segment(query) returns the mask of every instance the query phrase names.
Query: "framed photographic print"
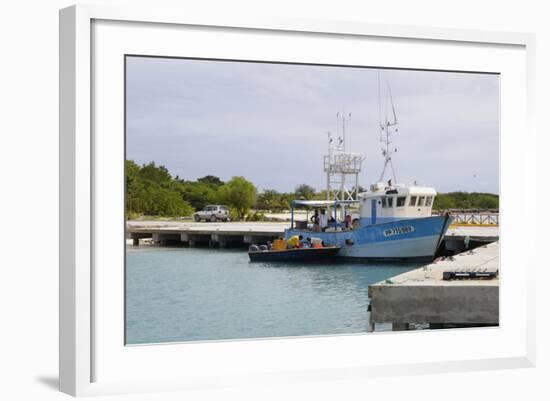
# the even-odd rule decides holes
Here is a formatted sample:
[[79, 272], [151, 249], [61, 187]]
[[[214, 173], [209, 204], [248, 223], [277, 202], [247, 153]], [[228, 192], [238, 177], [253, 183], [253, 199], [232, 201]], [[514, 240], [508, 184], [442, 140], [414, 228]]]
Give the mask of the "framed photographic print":
[[532, 228], [534, 209], [526, 193], [534, 178], [531, 127], [534, 39], [531, 35], [285, 19], [226, 20], [205, 16], [153, 13], [148, 10], [77, 6], [60, 11], [60, 178], [61, 182], [60, 333], [60, 388], [73, 395], [175, 389], [197, 389], [241, 384], [363, 377], [394, 374], [531, 366], [534, 360], [532, 260], [519, 253], [532, 246], [522, 232]]

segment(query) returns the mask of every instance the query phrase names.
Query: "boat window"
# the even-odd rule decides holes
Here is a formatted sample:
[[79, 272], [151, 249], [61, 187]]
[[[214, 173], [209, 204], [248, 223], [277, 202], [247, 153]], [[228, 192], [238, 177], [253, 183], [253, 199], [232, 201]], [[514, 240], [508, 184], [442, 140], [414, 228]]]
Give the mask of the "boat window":
[[388, 197], [387, 200], [388, 208], [393, 208], [393, 197]]
[[381, 198], [382, 202], [382, 207], [385, 208], [387, 207], [386, 198], [387, 197], [383, 197]]
[[425, 198], [426, 197], [422, 196], [418, 198], [420, 199], [419, 200], [418, 205], [419, 207], [423, 207], [425, 202]]
[[429, 196], [431, 197], [427, 197], [426, 199], [426, 203], [425, 206], [427, 207], [431, 207], [432, 205], [432, 201], [433, 197]]
[[398, 197], [397, 200], [396, 205], [397, 207], [401, 207], [405, 206], [406, 198], [406, 197], [402, 196], [404, 197]]
[[417, 196], [411, 196], [409, 204], [409, 206], [416, 206], [417, 198]]

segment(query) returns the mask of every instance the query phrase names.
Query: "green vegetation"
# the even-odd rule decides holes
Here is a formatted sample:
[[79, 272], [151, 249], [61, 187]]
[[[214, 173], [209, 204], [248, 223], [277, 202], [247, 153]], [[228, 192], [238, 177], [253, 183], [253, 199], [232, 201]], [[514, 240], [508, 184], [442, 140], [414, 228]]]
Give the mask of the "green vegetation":
[[264, 213], [258, 212], [256, 211], [252, 213], [247, 215], [246, 217], [246, 221], [266, 221], [267, 219]]
[[[218, 192], [220, 188], [224, 183], [220, 180], [219, 183], [209, 179], [205, 181], [202, 177], [198, 179], [196, 182], [179, 180], [177, 185], [175, 187], [182, 199], [183, 199], [190, 203], [195, 210], [202, 210], [206, 205], [218, 203]], [[206, 177], [212, 177], [211, 175]]]
[[256, 187], [244, 178], [245, 177], [233, 177], [230, 181], [219, 188], [218, 193], [218, 198], [221, 202], [230, 206], [236, 210], [239, 221], [240, 220], [244, 219], [246, 214], [254, 205], [256, 201]]
[[436, 196], [434, 203], [433, 208], [437, 210], [460, 209], [499, 209], [499, 196], [494, 194], [484, 193], [450, 192], [452, 193], [441, 193]]
[[308, 200], [314, 199], [315, 195], [316, 195], [315, 188], [312, 187], [306, 184], [302, 184], [297, 186], [295, 190], [295, 194], [297, 199]]
[[[318, 191], [306, 184], [297, 185], [294, 192], [282, 193], [272, 189], [267, 189], [258, 194], [257, 188], [243, 177], [234, 177], [226, 183], [216, 176], [208, 175], [193, 181], [186, 181], [170, 174], [166, 167], [161, 165], [157, 166], [154, 162], [140, 166], [131, 160], [126, 160], [126, 218], [136, 218], [140, 216], [177, 217], [191, 216], [196, 210], [200, 210], [209, 204], [225, 204], [231, 208], [231, 217], [235, 220], [260, 221], [266, 220], [264, 212], [282, 212], [290, 209], [291, 202], [295, 199], [326, 199], [326, 191]], [[437, 194], [433, 208], [438, 210], [459, 209], [499, 209], [499, 195], [484, 193], [453, 192]]]
[[[157, 166], [154, 162], [140, 166], [130, 160], [126, 160], [126, 218], [135, 218], [143, 215], [181, 217], [192, 215], [195, 210], [201, 210], [208, 204], [225, 204], [232, 208], [233, 218], [241, 220], [245, 218], [249, 209], [255, 205], [257, 191], [254, 185], [242, 177], [233, 177], [229, 182], [225, 183], [216, 176], [208, 175], [193, 181], [186, 181], [171, 175], [164, 165]], [[257, 220], [266, 218], [261, 214], [256, 213], [248, 217]]]
[[262, 193], [258, 195], [255, 207], [259, 210], [277, 212], [281, 212], [290, 209], [290, 205], [291, 201], [295, 198], [294, 194], [290, 194], [280, 193], [278, 191], [270, 189], [265, 189]]
[[132, 216], [145, 214], [148, 215], [171, 216], [183, 216], [190, 215], [194, 211], [190, 203], [183, 199], [176, 189], [177, 182], [173, 180], [167, 169], [163, 166], [157, 167], [154, 162], [148, 164], [140, 167], [132, 161], [126, 161], [126, 212], [127, 216]]

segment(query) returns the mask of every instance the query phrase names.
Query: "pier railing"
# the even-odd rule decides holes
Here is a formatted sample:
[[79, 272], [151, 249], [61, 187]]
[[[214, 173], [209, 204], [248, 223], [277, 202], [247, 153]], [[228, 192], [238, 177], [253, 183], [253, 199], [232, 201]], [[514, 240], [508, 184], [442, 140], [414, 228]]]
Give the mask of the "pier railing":
[[487, 225], [499, 225], [499, 212], [491, 210], [487, 211], [467, 210], [449, 210], [445, 211], [434, 211], [433, 214], [436, 215], [442, 215], [449, 211], [454, 220], [452, 224]]

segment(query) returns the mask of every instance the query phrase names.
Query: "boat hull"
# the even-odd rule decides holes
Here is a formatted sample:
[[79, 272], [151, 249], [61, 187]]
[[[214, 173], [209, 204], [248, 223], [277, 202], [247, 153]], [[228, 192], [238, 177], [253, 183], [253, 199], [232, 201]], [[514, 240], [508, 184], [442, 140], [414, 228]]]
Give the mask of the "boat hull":
[[267, 251], [249, 251], [248, 256], [249, 254], [250, 261], [255, 262], [259, 261], [262, 262], [305, 262], [330, 260], [336, 256], [341, 248], [337, 247], [325, 247], [323, 248], [303, 248], [274, 251], [273, 250]]
[[428, 261], [433, 259], [442, 240], [452, 220], [451, 216], [432, 216], [430, 217], [398, 220], [379, 224], [363, 225], [353, 231], [327, 232], [315, 232], [291, 229], [285, 231], [285, 238], [295, 235], [301, 235], [305, 237], [319, 237], [327, 244], [341, 247], [338, 258], [374, 260], [385, 260], [390, 261], [397, 260]]

